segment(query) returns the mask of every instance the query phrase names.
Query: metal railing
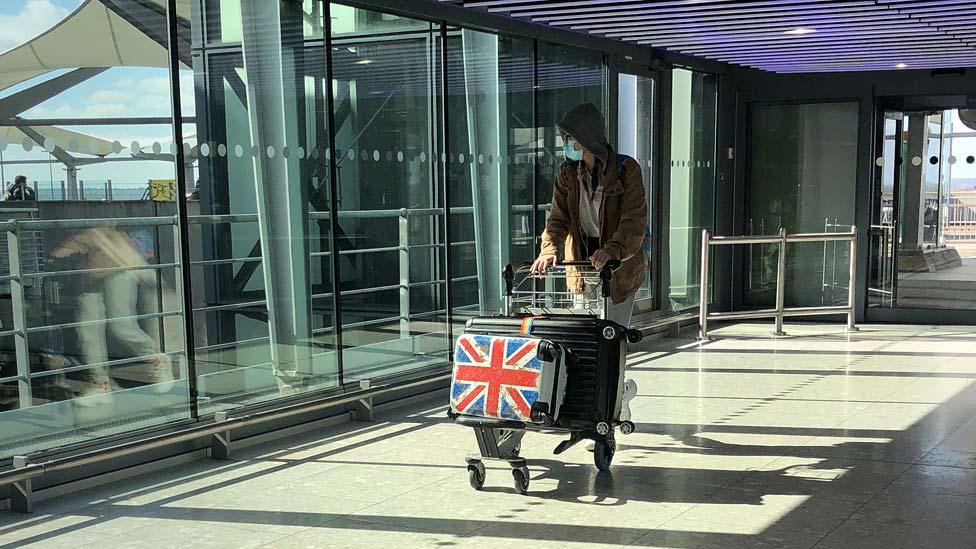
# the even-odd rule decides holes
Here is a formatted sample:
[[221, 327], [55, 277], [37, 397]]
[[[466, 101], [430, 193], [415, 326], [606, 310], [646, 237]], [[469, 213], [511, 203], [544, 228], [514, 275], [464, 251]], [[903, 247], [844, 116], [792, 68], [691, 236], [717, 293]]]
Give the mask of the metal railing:
[[[702, 341], [708, 340], [708, 323], [712, 320], [751, 319], [771, 317], [775, 319], [774, 335], [784, 335], [783, 322], [785, 317], [814, 316], [841, 314], [847, 314], [847, 330], [856, 331], [854, 316], [856, 257], [856, 227], [851, 226], [849, 233], [801, 233], [788, 235], [785, 230], [781, 228], [778, 236], [712, 236], [708, 229], [702, 230], [701, 259], [701, 273], [699, 321], [699, 334]], [[709, 298], [708, 294], [710, 270], [709, 263], [710, 250], [712, 246], [735, 245], [746, 245], [749, 244], [778, 244], [778, 249], [775, 307], [771, 309], [714, 313], [709, 313]], [[849, 267], [850, 277], [846, 306], [785, 307], [786, 255], [787, 243], [831, 242], [848, 241], [850, 245]]]

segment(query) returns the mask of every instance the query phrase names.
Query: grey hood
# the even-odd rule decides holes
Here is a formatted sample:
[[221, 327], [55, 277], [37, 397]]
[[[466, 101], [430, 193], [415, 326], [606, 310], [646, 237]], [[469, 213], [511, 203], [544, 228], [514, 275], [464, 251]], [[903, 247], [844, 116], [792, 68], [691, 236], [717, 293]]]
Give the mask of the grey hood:
[[606, 133], [606, 125], [603, 116], [598, 108], [593, 103], [584, 103], [570, 110], [557, 125], [560, 130], [571, 136], [584, 148], [603, 162], [604, 166], [608, 166], [609, 145]]

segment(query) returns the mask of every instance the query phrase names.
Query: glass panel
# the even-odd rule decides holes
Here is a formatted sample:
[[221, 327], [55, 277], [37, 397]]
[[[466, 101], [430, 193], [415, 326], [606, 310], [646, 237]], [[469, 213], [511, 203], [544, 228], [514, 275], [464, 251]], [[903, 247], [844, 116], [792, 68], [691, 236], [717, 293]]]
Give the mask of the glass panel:
[[454, 318], [457, 325], [473, 315], [498, 313], [501, 309], [501, 271], [509, 262], [524, 261], [534, 253], [536, 228], [533, 221], [533, 198], [539, 133], [534, 126], [533, 75], [534, 45], [531, 40], [504, 37], [468, 30], [451, 32], [448, 44], [450, 86], [448, 99], [450, 147], [451, 219]]
[[439, 70], [438, 35], [425, 23], [422, 31], [389, 35], [383, 33], [403, 20], [368, 11], [336, 6], [335, 17], [353, 20], [356, 36], [345, 37], [345, 23], [334, 30], [332, 55], [334, 80], [338, 188], [341, 301], [344, 354], [343, 367], [345, 380], [363, 379], [423, 367], [447, 360], [449, 346], [444, 319], [446, 309], [442, 200], [435, 161], [436, 79]]
[[[654, 227], [653, 210], [653, 154], [655, 143], [654, 118], [656, 83], [653, 78], [628, 74], [618, 74], [618, 80], [617, 145], [619, 153], [630, 156], [635, 159], [641, 168], [648, 208], [648, 227]], [[642, 287], [638, 290], [637, 299], [647, 301], [640, 307], [646, 311], [655, 308], [653, 303], [656, 272], [652, 270], [645, 278]]]
[[875, 197], [875, 223], [872, 227], [871, 253], [872, 261], [869, 291], [871, 306], [944, 309], [976, 309], [976, 213], [976, 156], [976, 119], [971, 110], [951, 110], [933, 112], [885, 113], [884, 156], [878, 160], [882, 168]]
[[[178, 270], [180, 233], [174, 222], [176, 211], [174, 150], [167, 45], [154, 40], [168, 35], [166, 15], [153, 10], [121, 11], [98, 3], [67, 0], [50, 7], [51, 20], [36, 26], [31, 34], [0, 42], [0, 58], [18, 59], [16, 70], [0, 72], [0, 102], [16, 95], [33, 100], [8, 115], [23, 118], [21, 124], [0, 128], [0, 174], [6, 193], [3, 219], [15, 219], [0, 234], [0, 428], [0, 458], [77, 442], [190, 417], [183, 334], [181, 284]], [[30, 0], [11, 0], [3, 9], [29, 14]], [[63, 44], [85, 43], [85, 49], [65, 57]], [[85, 67], [104, 67], [75, 69], [81, 54]]]
[[[182, 43], [192, 43], [192, 51], [180, 51], [185, 112], [188, 105], [197, 121], [183, 126], [194, 163], [192, 175], [196, 185], [188, 199], [191, 237], [191, 273], [194, 283], [194, 324], [201, 413], [339, 384], [334, 335], [329, 207], [329, 165], [326, 107], [326, 63], [323, 55], [321, 13], [312, 3], [207, 1], [189, 28], [181, 25]], [[213, 48], [195, 41], [202, 35], [188, 29], [220, 23], [223, 37], [235, 36], [237, 44]]]
[[668, 275], [670, 309], [675, 311], [699, 305], [700, 299], [701, 231], [714, 228], [717, 91], [717, 77], [676, 68], [672, 73], [671, 152], [669, 227], [668, 253], [670, 264]]
[[[857, 169], [858, 104], [852, 102], [784, 105], [755, 104], [752, 108], [748, 192], [749, 199], [747, 233], [776, 235], [782, 227], [788, 233], [850, 232], [854, 219], [854, 201]], [[785, 306], [845, 305], [848, 297], [849, 265], [849, 243], [789, 243], [786, 260]], [[744, 296], [745, 304], [771, 307], [775, 305], [776, 280], [779, 246], [767, 244], [749, 245], [747, 286]]]

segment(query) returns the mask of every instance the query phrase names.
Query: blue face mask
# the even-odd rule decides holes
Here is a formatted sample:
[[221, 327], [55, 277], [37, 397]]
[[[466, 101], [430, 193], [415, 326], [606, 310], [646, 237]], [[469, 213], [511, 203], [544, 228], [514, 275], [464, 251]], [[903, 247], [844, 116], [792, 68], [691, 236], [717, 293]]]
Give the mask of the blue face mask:
[[564, 153], [567, 159], [573, 161], [581, 161], [583, 157], [583, 149], [575, 149], [573, 141], [564, 141]]

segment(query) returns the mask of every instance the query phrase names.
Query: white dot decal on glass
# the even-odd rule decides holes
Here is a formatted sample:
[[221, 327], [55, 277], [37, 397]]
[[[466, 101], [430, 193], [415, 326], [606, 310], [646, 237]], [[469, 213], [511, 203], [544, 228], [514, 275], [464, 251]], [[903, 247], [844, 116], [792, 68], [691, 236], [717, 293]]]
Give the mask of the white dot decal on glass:
[[379, 161], [381, 157], [380, 153], [378, 150], [374, 150], [373, 154], [373, 158], [374, 162], [379, 162]]
[[262, 152], [258, 146], [254, 144], [251, 148], [251, 156], [255, 158], [259, 158], [262, 154]]
[[112, 143], [112, 150], [114, 154], [118, 154], [122, 153], [123, 145], [117, 140]]
[[648, 168], [650, 168], [652, 166], [652, 162], [651, 159], [648, 159], [646, 163]]
[[516, 165], [520, 164], [520, 157], [516, 156], [515, 155], [514, 162]]
[[193, 147], [190, 143], [184, 142], [183, 145], [183, 149], [184, 155], [188, 156], [191, 154]]
[[169, 144], [169, 150], [170, 154], [176, 155], [178, 151], [178, 147], [177, 143], [174, 142]]
[[[440, 158], [442, 163], [446, 163], [447, 161], [447, 154], [443, 152], [440, 154]], [[453, 152], [451, 155], [451, 162], [453, 162], [454, 158]], [[433, 159], [433, 154], [432, 157]]]
[[218, 156], [223, 157], [225, 157], [227, 153], [227, 149], [226, 145], [221, 143], [222, 144], [218, 144], [217, 148], [217, 152]]
[[484, 164], [485, 159], [483, 154], [479, 154], [478, 157], [478, 163], [480, 164]]
[[427, 156], [425, 152], [422, 152], [420, 156], [420, 159], [422, 163], [426, 162], [426, 160]]
[[306, 152], [304, 148], [300, 146], [296, 149], [297, 157], [300, 159], [304, 159], [305, 157]]
[[957, 157], [953, 155], [954, 156], [950, 156], [948, 160], [949, 164], [952, 165], [956, 163], [957, 161]]
[[[332, 157], [332, 149], [330, 148], [326, 148], [325, 151], [325, 156], [326, 160], [330, 160]], [[313, 149], [314, 153], [314, 157], [318, 158], [318, 146]]]
[[32, 140], [28, 138], [24, 138], [22, 142], [22, 146], [25, 151], [30, 152], [33, 148], [33, 144]]
[[[464, 153], [460, 153], [458, 157], [458, 163], [459, 163], [463, 164], [465, 161], [465, 157]], [[452, 155], [452, 161], [453, 159], [453, 153]]]
[[2, 151], [6, 150], [8, 144], [6, 140], [7, 139], [0, 139], [0, 151]]
[[52, 153], [55, 149], [55, 144], [53, 139], [49, 137], [46, 137], [43, 142], [44, 146], [44, 150], [48, 152], [48, 153]]
[[920, 166], [922, 163], [922, 159], [918, 156], [914, 156], [911, 161], [913, 166]]
[[151, 147], [152, 152], [157, 155], [161, 153], [162, 151], [162, 145], [158, 142], [154, 142]]
[[244, 154], [244, 149], [242, 145], [238, 144], [239, 145], [235, 145], [234, 152], [236, 157], [238, 158], [242, 158]]
[[354, 160], [355, 158], [355, 151], [351, 149], [348, 151], [348, 155], [347, 155], [349, 160]]
[[276, 153], [275, 147], [270, 145], [266, 147], [266, 154], [269, 159], [275, 157]]
[[210, 146], [208, 143], [204, 143], [200, 145], [199, 150], [201, 156], [205, 157], [209, 157], [210, 153]]
[[94, 155], [98, 154], [100, 149], [98, 141], [97, 141], [93, 139], [89, 141], [88, 146], [89, 152]]
[[67, 150], [70, 151], [78, 151], [79, 147], [79, 143], [77, 139], [75, 138], [71, 138], [68, 143], [67, 146]]
[[492, 164], [494, 159], [492, 155], [489, 155], [488, 158], [488, 163], [489, 165]]
[[[130, 145], [130, 153], [136, 155], [134, 154], [139, 154], [142, 152], [141, 145], [138, 141], [133, 141]], [[77, 150], [78, 146], [77, 141], [73, 139], [69, 144], [72, 149]]]
[[387, 151], [385, 154], [385, 160], [388, 162], [392, 161], [393, 156], [391, 151]]
[[875, 162], [876, 166], [881, 167], [883, 167], [884, 163], [884, 158], [880, 156], [876, 158]]
[[281, 156], [286, 159], [290, 157], [291, 153], [290, 148], [287, 146], [283, 146], [281, 149]]
[[369, 158], [369, 154], [367, 150], [365, 149], [364, 149], [360, 151], [360, 156], [363, 161], [365, 161]]
[[396, 157], [397, 155], [397, 161], [399, 162], [403, 162], [404, 156], [402, 151], [398, 151]]

